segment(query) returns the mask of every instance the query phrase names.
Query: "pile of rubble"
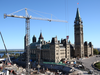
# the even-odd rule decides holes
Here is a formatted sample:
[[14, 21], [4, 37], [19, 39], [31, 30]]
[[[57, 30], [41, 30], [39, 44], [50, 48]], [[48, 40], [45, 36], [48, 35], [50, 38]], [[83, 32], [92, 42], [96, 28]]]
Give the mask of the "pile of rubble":
[[18, 75], [25, 75], [26, 73], [26, 69], [25, 69], [21, 67], [19, 67], [15, 64], [11, 65], [11, 64], [7, 65], [3, 68], [3, 69], [1, 73], [5, 75], [15, 75], [13, 74]]

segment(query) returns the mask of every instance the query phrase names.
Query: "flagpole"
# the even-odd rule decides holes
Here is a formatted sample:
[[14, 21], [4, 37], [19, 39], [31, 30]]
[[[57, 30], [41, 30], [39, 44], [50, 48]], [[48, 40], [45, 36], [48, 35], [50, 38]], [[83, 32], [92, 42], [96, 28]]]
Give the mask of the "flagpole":
[[77, 7], [78, 9], [78, 4], [80, 3], [77, 3]]

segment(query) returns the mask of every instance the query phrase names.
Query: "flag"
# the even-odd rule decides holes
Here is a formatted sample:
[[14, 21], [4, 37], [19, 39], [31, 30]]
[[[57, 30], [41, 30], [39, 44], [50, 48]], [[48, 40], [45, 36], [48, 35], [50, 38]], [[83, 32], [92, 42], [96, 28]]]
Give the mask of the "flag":
[[79, 4], [78, 2], [77, 4]]
[[67, 40], [69, 39], [69, 36], [66, 36]]

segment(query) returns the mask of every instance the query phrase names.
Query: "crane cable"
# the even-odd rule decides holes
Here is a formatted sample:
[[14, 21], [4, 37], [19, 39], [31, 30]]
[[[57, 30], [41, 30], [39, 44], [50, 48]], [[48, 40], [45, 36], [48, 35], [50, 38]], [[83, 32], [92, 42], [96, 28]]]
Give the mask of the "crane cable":
[[29, 9], [27, 9], [34, 13], [43, 17], [46, 18], [46, 17], [35, 12]]
[[[52, 14], [39, 11], [35, 10], [27, 9], [34, 13], [39, 12], [40, 13], [47, 14], [52, 16], [56, 18], [57, 20], [58, 18]], [[39, 13], [37, 13], [37, 14], [38, 14]]]
[[[58, 18], [52, 14], [39, 11], [35, 10], [32, 10], [27, 8], [27, 10], [29, 10], [34, 13], [41, 16], [46, 18], [46, 17], [35, 12], [38, 12], [51, 15], [51, 20], [52, 18], [52, 16], [56, 18], [57, 20]], [[12, 15], [21, 11], [25, 9], [24, 7], [23, 9], [21, 9], [12, 13], [8, 14], [11, 15]]]
[[[65, 1], [65, 21], [66, 19], [66, 0]], [[67, 24], [65, 22], [65, 29], [66, 27], [67, 28]], [[65, 34], [67, 34], [67, 29], [66, 28], [66, 32]]]
[[66, 0], [65, 1], [65, 21], [66, 19], [66, 9], [67, 11], [67, 15], [68, 19], [67, 17], [68, 21], [68, 27], [66, 23], [65, 22], [66, 33], [67, 37], [66, 37], [68, 40], [69, 36], [69, 19], [68, 6], [68, 0], [67, 3], [67, 9], [66, 6]]
[[8, 15], [11, 15], [20, 11], [24, 10], [26, 8], [22, 8], [24, 9], [21, 9], [10, 14]]
[[[67, 2], [67, 10], [68, 14], [67, 12], [68, 18], [68, 22], [69, 20], [69, 16], [68, 5], [68, 0]], [[69, 34], [69, 21], [68, 23], [68, 36]]]

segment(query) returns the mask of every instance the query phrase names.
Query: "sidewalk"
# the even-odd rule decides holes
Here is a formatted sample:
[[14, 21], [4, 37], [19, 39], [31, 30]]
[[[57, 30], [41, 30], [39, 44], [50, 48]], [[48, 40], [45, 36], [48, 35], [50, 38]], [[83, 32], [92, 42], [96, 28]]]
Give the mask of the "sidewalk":
[[89, 75], [87, 71], [83, 71], [76, 68], [74, 68], [75, 70], [83, 72], [83, 75]]

